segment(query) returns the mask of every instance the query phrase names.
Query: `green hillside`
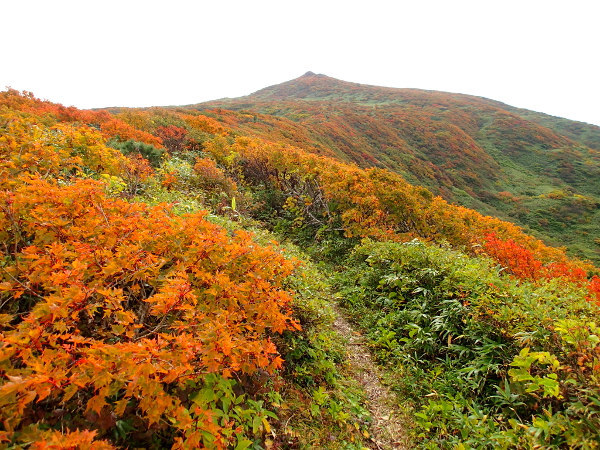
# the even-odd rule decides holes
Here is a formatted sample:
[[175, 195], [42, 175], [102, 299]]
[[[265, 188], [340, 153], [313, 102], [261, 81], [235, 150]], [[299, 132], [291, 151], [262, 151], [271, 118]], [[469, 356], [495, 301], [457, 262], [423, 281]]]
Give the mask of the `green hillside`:
[[234, 127], [242, 132], [260, 135], [273, 140], [282, 141], [365, 167], [381, 167], [397, 172], [410, 182], [427, 187], [447, 200], [514, 222], [552, 245], [565, 245], [573, 255], [600, 262], [600, 247], [597, 240], [600, 235], [600, 127], [567, 120], [516, 108], [480, 97], [423, 90], [386, 88], [347, 82], [309, 72], [299, 78], [263, 89], [245, 97], [220, 100], [188, 107], [206, 112], [219, 107], [240, 112], [248, 120], [238, 120]]
[[[549, 154], [575, 148], [567, 138], [527, 121], [513, 128], [515, 147], [500, 159], [479, 142], [504, 142], [513, 116], [488, 102], [490, 122], [479, 128], [475, 119], [466, 129], [432, 116], [445, 94], [433, 105], [405, 105], [403, 110], [381, 109], [339, 100], [322, 105], [314, 100], [265, 102], [263, 110], [176, 107], [90, 111], [39, 100], [32, 92], [0, 91], [0, 448], [61, 449], [336, 449], [599, 448], [600, 415], [600, 269], [530, 235], [512, 223], [452, 203], [405, 179], [422, 174], [437, 191], [480, 201], [477, 193], [494, 187], [505, 174], [504, 160], [536, 168], [528, 139], [537, 139], [538, 150]], [[322, 92], [335, 99], [330, 87], [347, 85], [324, 77]], [[315, 76], [309, 75], [289, 85], [302, 92]], [[402, 164], [407, 177], [381, 166]], [[347, 92], [362, 96], [362, 86], [348, 84]], [[537, 200], [552, 202], [566, 199], [555, 193]], [[385, 140], [387, 153], [369, 154]], [[350, 162], [364, 157], [364, 168]], [[372, 147], [353, 148], [357, 140]]]

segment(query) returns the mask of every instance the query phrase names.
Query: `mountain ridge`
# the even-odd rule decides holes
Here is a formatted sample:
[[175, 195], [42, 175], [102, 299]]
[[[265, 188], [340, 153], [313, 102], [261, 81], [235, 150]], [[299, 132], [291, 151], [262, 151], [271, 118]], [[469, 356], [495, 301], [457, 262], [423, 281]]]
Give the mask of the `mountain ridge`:
[[[315, 81], [322, 80], [326, 80], [330, 83], [342, 84], [358, 88], [374, 89], [379, 90], [384, 89], [392, 93], [410, 92], [415, 93], [428, 94], [434, 96], [438, 95], [479, 101], [492, 106], [499, 107], [518, 114], [525, 114], [537, 123], [542, 124], [555, 121], [567, 121], [572, 124], [577, 128], [589, 128], [588, 133], [592, 132], [596, 134], [595, 139], [583, 143], [595, 149], [600, 149], [600, 126], [598, 125], [532, 110], [522, 107], [516, 106], [497, 100], [483, 96], [464, 93], [416, 88], [403, 88], [387, 86], [381, 86], [347, 81], [334, 78], [324, 74], [319, 74], [309, 71], [294, 79], [281, 83], [265, 87], [245, 96], [233, 98], [218, 99], [200, 103], [195, 105], [206, 104], [227, 100], [235, 101], [248, 98], [263, 97], [274, 89], [296, 84], [300, 81], [314, 84]], [[572, 130], [566, 130], [563, 126], [562, 131], [572, 134], [569, 136], [577, 141], [577, 134]], [[584, 134], [585, 130], [579, 132]]]
[[[495, 100], [470, 95], [406, 88], [381, 87], [345, 81], [309, 71], [297, 78], [264, 88], [246, 96], [186, 106], [203, 111], [220, 108], [251, 114], [260, 114], [255, 121], [240, 123], [239, 130], [268, 136], [277, 127], [277, 139], [365, 167], [383, 167], [399, 173], [409, 181], [426, 187], [448, 200], [517, 223], [553, 245], [566, 243], [580, 256], [592, 259], [600, 258], [600, 252], [593, 240], [600, 232], [593, 222], [600, 222], [600, 185], [593, 182], [600, 174], [600, 127], [514, 107]], [[286, 133], [280, 132], [286, 120]], [[270, 122], [277, 118], [277, 126]]]
[[[0, 334], [3, 338], [0, 377], [0, 439], [10, 447], [111, 449], [118, 448], [391, 448], [405, 443], [407, 447], [594, 448], [600, 423], [599, 342], [600, 273], [597, 267], [544, 244], [511, 223], [452, 204], [385, 168], [363, 168], [315, 153], [344, 139], [392, 138], [395, 124], [408, 158], [440, 157], [434, 150], [464, 150], [468, 138], [474, 155], [485, 148], [456, 124], [434, 121], [416, 108], [371, 116], [359, 104], [343, 110], [329, 104], [304, 116], [292, 104], [272, 103], [297, 121], [257, 111], [214, 109], [202, 113], [188, 108], [129, 109], [115, 112], [80, 110], [36, 99], [32, 93], [0, 92]], [[326, 129], [332, 133], [321, 149], [304, 145]], [[353, 329], [339, 315], [347, 316], [357, 328]], [[521, 152], [534, 151], [523, 142]], [[532, 127], [521, 130], [529, 139]]]

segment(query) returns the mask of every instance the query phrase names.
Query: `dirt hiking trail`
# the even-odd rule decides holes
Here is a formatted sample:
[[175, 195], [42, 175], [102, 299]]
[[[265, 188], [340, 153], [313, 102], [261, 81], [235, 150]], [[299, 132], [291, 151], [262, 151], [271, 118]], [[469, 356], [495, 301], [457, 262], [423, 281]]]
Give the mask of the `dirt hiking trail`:
[[409, 449], [408, 441], [405, 435], [402, 417], [394, 405], [397, 400], [394, 394], [381, 382], [382, 376], [368, 349], [364, 339], [360, 333], [355, 330], [339, 308], [335, 306], [336, 318], [333, 326], [346, 340], [347, 365], [352, 377], [362, 386], [366, 393], [367, 401], [366, 407], [371, 413], [373, 421], [370, 429], [372, 448], [377, 449]]

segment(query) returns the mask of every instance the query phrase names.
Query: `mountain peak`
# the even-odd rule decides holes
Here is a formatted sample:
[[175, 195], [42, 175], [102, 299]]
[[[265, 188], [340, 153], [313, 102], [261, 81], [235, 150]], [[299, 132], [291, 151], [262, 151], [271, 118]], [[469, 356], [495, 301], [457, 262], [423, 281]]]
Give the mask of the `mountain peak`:
[[[321, 74], [310, 71], [308, 71], [296, 79], [303, 79], [307, 78], [312, 79], [318, 78], [316, 79], [334, 79], [324, 74]], [[291, 80], [289, 81], [293, 81], [295, 80]], [[335, 80], [338, 81], [340, 80]]]
[[305, 98], [318, 97], [330, 94], [338, 89], [338, 85], [347, 83], [323, 74], [318, 74], [308, 70], [306, 73], [294, 79], [262, 89], [252, 94], [251, 97], [260, 97], [271, 100], [275, 99], [294, 98]]

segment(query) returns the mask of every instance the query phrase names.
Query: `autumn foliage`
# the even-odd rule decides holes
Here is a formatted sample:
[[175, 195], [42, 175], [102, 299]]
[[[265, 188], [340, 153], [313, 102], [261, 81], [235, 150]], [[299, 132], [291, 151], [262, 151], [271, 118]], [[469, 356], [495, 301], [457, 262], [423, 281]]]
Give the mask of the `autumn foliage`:
[[105, 138], [115, 137], [123, 141], [131, 139], [160, 147], [162, 143], [161, 139], [146, 132], [135, 128], [116, 118], [106, 111], [98, 111], [82, 110], [72, 107], [68, 107], [47, 101], [41, 101], [32, 94], [26, 92], [22, 94], [14, 90], [10, 89], [0, 93], [0, 111], [8, 109], [19, 112], [37, 116], [44, 125], [48, 125], [60, 122], [73, 123], [87, 125], [99, 129]]
[[426, 189], [410, 185], [398, 175], [382, 169], [362, 169], [324, 157], [310, 154], [296, 148], [268, 143], [258, 139], [238, 138], [233, 146], [210, 145], [206, 148], [223, 161], [228, 159], [243, 172], [244, 180], [256, 183], [270, 183], [289, 197], [283, 208], [293, 209], [299, 217], [298, 224], [322, 227], [331, 226], [339, 217], [346, 237], [369, 237], [382, 240], [407, 241], [415, 238], [434, 241], [445, 241], [457, 248], [465, 248], [473, 254], [484, 253], [495, 260], [517, 278], [535, 281], [560, 278], [588, 287], [591, 301], [600, 301], [597, 275], [588, 280], [588, 272], [595, 270], [591, 264], [568, 258], [563, 250], [551, 247], [524, 233], [519, 227], [496, 218], [482, 215], [470, 209], [450, 204], [439, 197], [434, 197]]
[[[245, 97], [218, 100], [189, 107], [188, 111], [199, 111], [217, 118], [236, 132], [300, 148], [311, 153], [327, 156], [365, 168], [384, 168], [400, 174], [411, 184], [424, 186], [447, 201], [466, 206], [483, 214], [505, 218], [527, 228], [546, 241], [566, 245], [572, 255], [599, 263], [600, 249], [593, 243], [600, 230], [596, 214], [600, 205], [598, 183], [590, 182], [600, 177], [600, 127], [519, 109], [488, 99], [466, 95], [413, 89], [397, 89], [351, 83], [325, 76], [308, 73], [296, 79], [263, 89]], [[566, 199], [547, 195], [553, 190], [566, 192]]]
[[496, 233], [499, 239], [517, 241], [544, 261], [564, 262], [568, 260], [563, 250], [550, 247], [523, 232], [518, 226], [492, 217], [482, 215], [473, 210], [451, 204], [439, 197], [435, 197], [427, 189], [409, 184], [399, 175], [383, 169], [362, 169], [354, 165], [342, 163], [327, 157], [314, 155], [295, 147], [267, 142], [259, 139], [239, 137], [232, 146], [219, 141], [209, 143], [206, 148], [216, 159], [229, 167], [233, 174], [241, 172], [246, 182], [260, 184], [271, 183], [273, 187], [298, 200], [306, 199], [314, 209], [305, 212], [321, 225], [328, 223], [336, 215], [341, 218], [346, 236], [369, 237], [397, 240], [409, 240], [415, 238], [448, 242], [456, 247], [465, 246], [472, 250], [485, 243], [489, 233]]
[[485, 236], [484, 248], [486, 253], [500, 263], [510, 273], [520, 279], [535, 281], [541, 281], [546, 279], [559, 278], [581, 285], [587, 286], [590, 300], [600, 304], [600, 279], [596, 274], [589, 279], [585, 268], [590, 268], [564, 259], [544, 264], [534, 252], [530, 249], [512, 239], [501, 240], [495, 233], [490, 233]]
[[161, 435], [176, 448], [208, 446], [222, 448], [239, 441], [240, 423], [224, 421], [203, 403], [191, 401], [210, 373], [227, 379], [261, 371], [272, 374], [283, 362], [269, 336], [300, 327], [290, 314], [291, 295], [281, 287], [295, 265], [273, 248], [257, 246], [249, 233], [240, 231], [232, 235], [205, 219], [205, 212], [177, 217], [165, 203], [154, 207], [106, 196], [106, 183], [89, 178], [103, 174], [123, 174], [123, 167], [147, 174], [149, 165], [134, 165], [117, 151], [107, 147], [101, 132], [71, 121], [47, 127], [40, 122], [44, 116], [20, 116], [5, 111], [1, 117], [0, 160], [0, 411], [0, 442], [17, 444], [36, 441], [34, 448], [111, 448], [103, 439], [124, 422]]
[[159, 137], [170, 152], [177, 152], [183, 150], [184, 146], [185, 146], [187, 133], [185, 129], [173, 125], [163, 126], [157, 128], [155, 133]]
[[205, 221], [201, 214], [182, 218], [172, 216], [165, 207], [150, 208], [104, 197], [101, 184], [85, 180], [63, 188], [41, 180], [32, 180], [13, 192], [2, 195], [0, 221], [4, 246], [1, 291], [3, 300], [2, 329], [2, 370], [8, 381], [1, 389], [3, 419], [9, 434], [36, 415], [65, 407], [88, 418], [89, 422], [138, 413], [149, 425], [157, 424], [162, 416], [177, 417], [180, 434], [197, 443], [200, 430], [193, 424], [179, 398], [189, 380], [199, 381], [206, 373], [217, 372], [229, 377], [235, 372], [252, 373], [259, 369], [272, 371], [282, 365], [276, 349], [264, 334], [298, 327], [288, 314], [289, 295], [278, 287], [293, 266], [271, 249], [254, 247], [249, 234], [239, 233], [230, 239], [224, 231]]
[[[196, 111], [169, 110], [79, 111], [9, 90], [0, 94], [0, 388], [0, 443], [17, 446], [32, 442], [32, 448], [110, 448], [126, 422], [144, 443], [148, 435], [159, 436], [160, 444], [183, 448], [245, 446], [243, 420], [216, 408], [211, 393], [219, 387], [233, 396], [232, 382], [277, 372], [285, 364], [274, 342], [285, 332], [302, 329], [292, 312], [292, 296], [285, 284], [297, 265], [274, 247], [258, 245], [246, 231], [229, 232], [207, 220], [207, 211], [179, 215], [171, 205], [153, 199], [152, 195], [187, 196], [218, 212], [255, 198], [248, 211], [275, 228], [283, 222], [290, 237], [298, 230], [315, 246], [332, 237], [354, 243], [364, 238], [403, 243], [418, 238], [492, 258], [514, 277], [540, 284], [553, 277], [588, 288], [590, 300], [600, 302], [600, 277], [587, 278], [594, 268], [526, 234], [516, 225], [447, 202], [427, 189], [409, 184], [401, 175], [382, 168], [363, 168], [331, 158], [331, 150], [299, 147], [308, 138], [298, 125], [257, 114], [212, 110], [204, 116]], [[444, 167], [478, 183], [471, 171], [480, 158], [491, 175], [495, 163], [481, 154], [481, 148], [457, 124], [424, 124], [419, 115], [396, 113], [389, 121], [406, 124], [402, 137], [409, 149], [419, 148]], [[322, 126], [331, 133], [352, 140], [356, 133], [336, 118], [327, 116]], [[150, 190], [153, 207], [135, 197]], [[141, 148], [139, 142], [149, 146], [147, 154], [117, 150]], [[421, 134], [437, 144], [430, 149], [418, 141]], [[169, 150], [150, 161], [147, 156], [160, 147]], [[443, 177], [437, 169], [424, 167], [429, 177]], [[256, 130], [256, 136], [241, 136], [239, 131]], [[462, 151], [460, 160], [447, 157]], [[263, 416], [259, 426], [269, 427]]]

